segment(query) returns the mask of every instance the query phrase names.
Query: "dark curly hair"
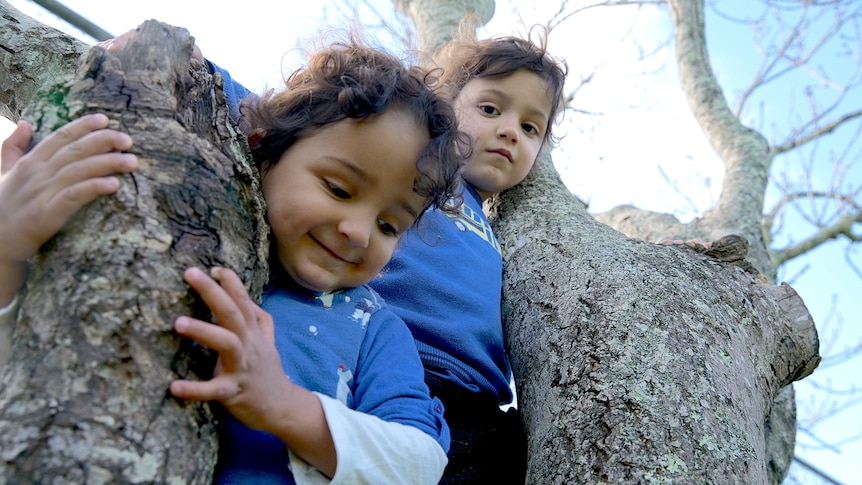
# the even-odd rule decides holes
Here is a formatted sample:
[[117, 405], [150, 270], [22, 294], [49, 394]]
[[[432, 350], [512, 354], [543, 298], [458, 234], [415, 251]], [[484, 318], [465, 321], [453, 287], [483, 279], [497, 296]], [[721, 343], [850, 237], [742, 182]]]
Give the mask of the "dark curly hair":
[[526, 38], [511, 36], [494, 37], [482, 40], [475, 39], [475, 19], [468, 17], [462, 24], [457, 38], [443, 47], [436, 57], [444, 72], [440, 80], [442, 93], [451, 100], [455, 100], [466, 84], [476, 78], [502, 78], [522, 69], [538, 75], [547, 84], [547, 92], [551, 105], [548, 121], [543, 142], [555, 144], [558, 140], [553, 137], [551, 128], [557, 117], [565, 108], [564, 84], [568, 69], [564, 60], [553, 57], [547, 50], [547, 32], [540, 32], [535, 41], [531, 40], [533, 35]]
[[272, 89], [258, 98], [247, 98], [241, 102], [242, 128], [248, 135], [249, 146], [257, 167], [263, 175], [299, 139], [328, 124], [349, 118], [358, 119], [375, 116], [391, 108], [402, 109], [428, 130], [431, 140], [422, 150], [416, 162], [417, 177], [414, 182], [413, 191], [429, 200], [427, 206], [448, 207], [447, 200], [461, 201], [459, 182], [462, 168], [472, 152], [468, 135], [459, 131], [455, 113], [449, 101], [435, 92], [436, 72], [407, 66], [399, 59], [383, 51], [362, 45], [352, 38], [347, 41], [336, 42], [311, 54], [305, 67], [295, 71], [287, 79], [283, 90], [275, 93]]

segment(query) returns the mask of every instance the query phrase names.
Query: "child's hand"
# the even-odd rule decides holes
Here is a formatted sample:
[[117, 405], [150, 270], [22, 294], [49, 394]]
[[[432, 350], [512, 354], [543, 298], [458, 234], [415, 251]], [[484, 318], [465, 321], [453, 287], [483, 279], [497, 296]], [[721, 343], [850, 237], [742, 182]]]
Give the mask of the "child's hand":
[[290, 399], [295, 388], [283, 371], [279, 355], [274, 344], [273, 319], [250, 299], [241, 281], [233, 271], [223, 268], [213, 268], [210, 277], [198, 268], [190, 268], [184, 272], [184, 280], [196, 291], [211, 310], [217, 325], [187, 317], [179, 317], [175, 323], [176, 331], [218, 352], [219, 356], [213, 379], [201, 382], [178, 380], [171, 383], [170, 391], [177, 398], [200, 401], [217, 400], [236, 418], [251, 429], [272, 430], [281, 417], [278, 412]]
[[249, 428], [268, 432], [274, 435], [296, 454], [328, 476], [334, 476], [337, 460], [336, 452], [330, 431], [319, 400], [309, 391], [292, 383], [283, 370], [278, 352], [274, 343], [273, 319], [250, 299], [241, 281], [233, 271], [223, 268], [213, 268], [210, 277], [197, 268], [190, 268], [184, 272], [184, 279], [201, 297], [211, 310], [217, 325], [186, 317], [179, 317], [175, 323], [175, 331], [217, 351], [219, 356], [213, 378], [203, 382], [176, 380], [171, 383], [170, 390], [176, 398], [200, 401], [217, 400], [237, 419]]
[[113, 174], [130, 172], [138, 165], [135, 155], [119, 152], [132, 147], [132, 139], [126, 134], [106, 128], [109, 120], [103, 113], [84, 116], [61, 127], [25, 154], [32, 136], [32, 129], [28, 123], [21, 121], [15, 130], [2, 144], [0, 155], [3, 176], [0, 183], [0, 266], [22, 265], [65, 225], [69, 218], [98, 196], [114, 193], [119, 187], [119, 181]]
[[57, 233], [71, 216], [96, 197], [113, 193], [119, 188], [119, 180], [112, 174], [132, 172], [138, 162], [134, 155], [118, 152], [130, 148], [133, 142], [128, 135], [106, 128], [109, 120], [104, 114], [86, 115], [69, 123], [48, 136], [28, 153], [24, 154], [32, 136], [32, 129], [28, 123], [20, 122], [15, 130], [3, 143], [0, 149], [3, 177], [0, 183], [0, 244], [2, 260], [24, 262], [36, 253], [41, 246]]
[[704, 241], [698, 238], [693, 239], [686, 240], [674, 239], [663, 239], [657, 243], [663, 245], [684, 245], [689, 247], [693, 249], [703, 248], [704, 249], [709, 249], [712, 243]]

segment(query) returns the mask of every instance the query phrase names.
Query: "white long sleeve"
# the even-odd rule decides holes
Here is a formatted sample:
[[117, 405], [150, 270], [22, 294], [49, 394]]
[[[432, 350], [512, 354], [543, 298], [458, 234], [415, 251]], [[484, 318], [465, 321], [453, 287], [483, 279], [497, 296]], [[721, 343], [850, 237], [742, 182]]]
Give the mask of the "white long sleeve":
[[448, 460], [441, 446], [430, 436], [416, 428], [398, 423], [384, 421], [375, 416], [349, 409], [339, 401], [319, 393], [314, 394], [320, 399], [333, 439], [337, 454], [336, 475], [330, 480], [315, 469], [291, 453], [290, 458], [292, 471], [297, 485], [339, 484], [397, 484], [436, 485], [442, 476]]

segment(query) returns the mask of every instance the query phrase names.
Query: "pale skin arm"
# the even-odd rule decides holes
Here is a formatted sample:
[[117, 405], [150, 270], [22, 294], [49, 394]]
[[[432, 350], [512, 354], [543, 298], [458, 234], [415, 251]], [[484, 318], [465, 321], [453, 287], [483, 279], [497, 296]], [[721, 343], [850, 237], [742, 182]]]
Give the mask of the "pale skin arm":
[[97, 197], [114, 193], [119, 187], [119, 181], [114, 174], [131, 172], [138, 165], [135, 155], [120, 152], [130, 148], [133, 140], [126, 134], [108, 128], [108, 119], [103, 113], [84, 116], [65, 125], [47, 137], [29, 152], [25, 153], [32, 136], [32, 127], [26, 122], [20, 121], [14, 131], [2, 144], [0, 155], [2, 162], [0, 185], [0, 276], [0, 307], [5, 307], [14, 299], [23, 284], [28, 260], [37, 253], [41, 246], [59, 232], [71, 216]]
[[279, 355], [274, 345], [273, 319], [251, 300], [241, 281], [233, 271], [223, 268], [213, 268], [209, 276], [197, 268], [190, 268], [184, 272], [184, 279], [200, 296], [210, 309], [218, 325], [187, 317], [179, 317], [175, 322], [175, 329], [179, 334], [192, 339], [218, 352], [219, 356], [213, 378], [207, 381], [176, 380], [170, 384], [170, 391], [176, 398], [200, 401], [217, 401], [236, 418], [250, 428], [267, 432], [281, 440], [292, 452], [329, 477], [335, 476], [337, 460], [334, 442], [319, 399], [309, 391], [295, 384], [284, 374]]

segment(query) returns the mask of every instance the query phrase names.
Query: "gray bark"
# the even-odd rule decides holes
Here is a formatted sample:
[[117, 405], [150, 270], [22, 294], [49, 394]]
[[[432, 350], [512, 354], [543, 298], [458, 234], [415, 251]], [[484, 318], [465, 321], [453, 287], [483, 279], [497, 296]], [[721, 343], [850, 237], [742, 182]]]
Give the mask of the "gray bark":
[[437, 51], [453, 38], [458, 31], [461, 20], [468, 15], [474, 15], [477, 21], [484, 25], [494, 16], [495, 4], [494, 0], [393, 0], [396, 9], [409, 17], [413, 22], [416, 28], [418, 45], [420, 52], [424, 52], [433, 56]]
[[[615, 208], [607, 213], [598, 215], [597, 219], [631, 236], [654, 242], [664, 238], [684, 239], [697, 237], [707, 240], [714, 240], [728, 234], [740, 234], [750, 242], [751, 252], [747, 259], [772, 282], [775, 278], [776, 269], [769, 256], [762, 225], [765, 191], [774, 154], [761, 134], [743, 125], [731, 111], [710, 65], [705, 41], [703, 0], [670, 0], [668, 4], [675, 30], [677, 56], [681, 84], [692, 111], [705, 136], [725, 164], [725, 176], [719, 201], [703, 217], [683, 225], [672, 216], [652, 213], [626, 206]], [[780, 391], [773, 404], [766, 425], [770, 483], [775, 484], [781, 483], [787, 475], [794, 452], [796, 428], [796, 413], [793, 388], [789, 385]]]
[[38, 22], [14, 9], [7, 2], [0, 0], [0, 37], [2, 41], [0, 52], [0, 116], [17, 122], [21, 112], [34, 96], [39, 88], [65, 78], [75, 70], [80, 56], [88, 48], [84, 43], [52, 28]]
[[800, 297], [788, 285], [773, 285], [737, 253], [709, 255], [683, 247], [663, 246], [629, 238], [594, 220], [564, 187], [549, 158], [543, 158], [525, 181], [490, 204], [494, 227], [504, 249], [504, 323], [521, 406], [528, 433], [529, 464], [528, 483], [768, 483], [770, 462], [766, 448], [765, 427], [774, 398], [782, 387], [811, 373], [820, 360], [815, 326]]
[[222, 266], [236, 270], [254, 297], [259, 295], [266, 276], [267, 230], [256, 172], [249, 160], [246, 143], [229, 121], [220, 79], [213, 79], [199, 63], [189, 64], [194, 40], [184, 31], [151, 20], [141, 26], [138, 36], [116, 55], [96, 47], [85, 54], [73, 79], [48, 86], [34, 96], [34, 103], [22, 116], [34, 124], [36, 141], [70, 120], [91, 112], [107, 113], [113, 127], [131, 135], [140, 167], [132, 174], [122, 177], [119, 192], [87, 205], [32, 261], [16, 324], [11, 357], [0, 380], [0, 483], [45, 483], [60, 480], [73, 483], [209, 483], [217, 455], [216, 420], [208, 404], [176, 401], [167, 392], [170, 381], [179, 377], [191, 378], [211, 376], [214, 355], [178, 337], [172, 330], [173, 320], [182, 314], [208, 319], [210, 314], [181, 279], [184, 268]]

